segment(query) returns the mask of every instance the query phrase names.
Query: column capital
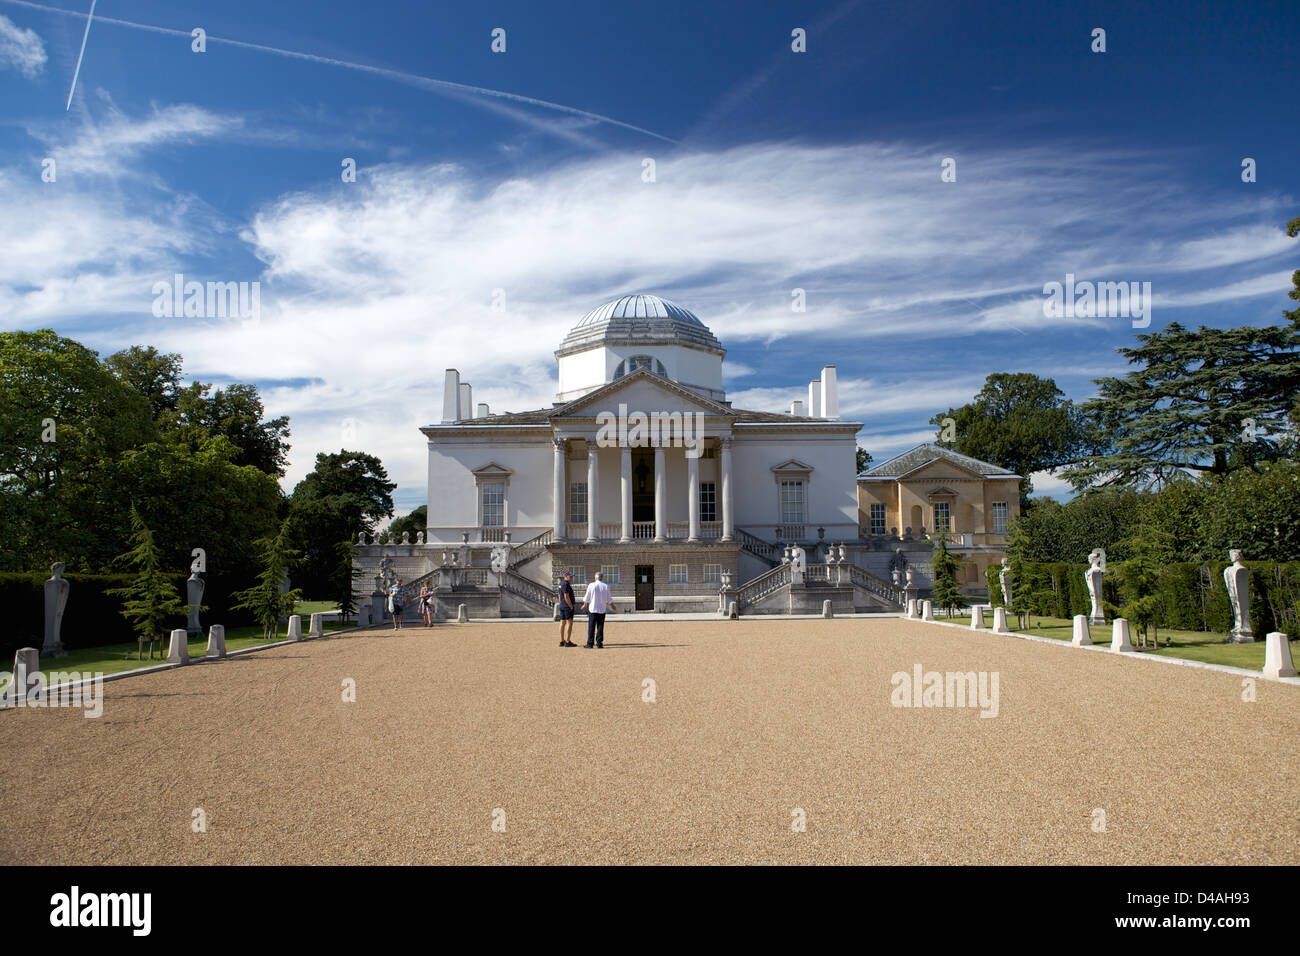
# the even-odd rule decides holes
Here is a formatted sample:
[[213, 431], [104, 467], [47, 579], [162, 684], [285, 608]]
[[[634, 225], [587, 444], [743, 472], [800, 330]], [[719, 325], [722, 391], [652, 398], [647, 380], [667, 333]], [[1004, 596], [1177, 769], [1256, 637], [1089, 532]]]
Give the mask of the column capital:
[[561, 451], [566, 448], [568, 439], [558, 435], [552, 435], [551, 441], [557, 451]]
[[718, 438], [720, 445], [723, 449], [732, 449], [734, 442], [734, 438], [729, 435], [721, 436]]

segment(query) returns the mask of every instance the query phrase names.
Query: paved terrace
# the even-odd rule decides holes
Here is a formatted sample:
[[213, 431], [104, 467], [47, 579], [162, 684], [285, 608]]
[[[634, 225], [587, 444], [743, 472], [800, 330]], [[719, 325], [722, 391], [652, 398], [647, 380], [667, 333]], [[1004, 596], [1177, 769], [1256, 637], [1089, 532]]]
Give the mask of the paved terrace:
[[[0, 717], [6, 772], [0, 780], [0, 862], [6, 863], [1198, 863], [1299, 863], [1300, 821], [1295, 811], [1300, 765], [1300, 688], [1258, 679], [1256, 703], [1241, 701], [1241, 676], [1197, 668], [1164, 666], [896, 618], [624, 622], [611, 617], [605, 650], [559, 649], [552, 624], [487, 622], [358, 632], [104, 684], [104, 716], [86, 720], [78, 710], [5, 710]], [[919, 663], [927, 671], [997, 671], [999, 716], [981, 719], [977, 709], [894, 708], [890, 677]], [[191, 832], [192, 810], [206, 810], [208, 832]], [[356, 680], [357, 702], [341, 701], [343, 679]], [[794, 808], [805, 810], [807, 832], [791, 832]], [[642, 702], [644, 678], [657, 682], [657, 702]], [[494, 809], [505, 810], [506, 833], [491, 832]], [[1105, 810], [1106, 833], [1092, 832], [1093, 809]]]

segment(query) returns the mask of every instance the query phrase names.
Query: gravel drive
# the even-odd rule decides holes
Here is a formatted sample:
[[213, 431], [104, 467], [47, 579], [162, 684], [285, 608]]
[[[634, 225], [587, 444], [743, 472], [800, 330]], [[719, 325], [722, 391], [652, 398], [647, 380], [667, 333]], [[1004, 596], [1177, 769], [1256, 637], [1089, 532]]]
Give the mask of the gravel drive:
[[[470, 623], [359, 632], [106, 684], [103, 717], [86, 720], [78, 710], [0, 711], [5, 771], [0, 781], [0, 862], [45, 864], [426, 863], [861, 863], [1300, 864], [1300, 688], [1258, 680], [1256, 702], [1243, 703], [1241, 677], [894, 619], [625, 622], [611, 614], [605, 650], [560, 649], [551, 623]], [[999, 715], [987, 720], [974, 708], [891, 707], [891, 674], [924, 670], [998, 672]], [[191, 831], [195, 808], [206, 813], [207, 832]], [[356, 703], [341, 700], [347, 678], [356, 681]], [[655, 681], [656, 702], [642, 701], [646, 678]], [[1105, 811], [1105, 832], [1094, 832], [1095, 809]], [[796, 808], [804, 812], [806, 831], [792, 830]]]

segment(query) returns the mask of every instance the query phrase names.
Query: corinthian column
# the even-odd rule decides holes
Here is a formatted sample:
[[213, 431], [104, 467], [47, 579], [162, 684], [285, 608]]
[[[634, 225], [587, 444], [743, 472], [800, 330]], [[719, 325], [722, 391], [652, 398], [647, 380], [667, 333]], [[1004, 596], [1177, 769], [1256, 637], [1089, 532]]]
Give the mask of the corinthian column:
[[691, 454], [692, 450], [698, 452], [698, 446], [686, 449], [686, 456], [688, 475], [688, 542], [698, 542], [700, 533], [699, 459], [698, 454]]
[[598, 492], [599, 484], [597, 446], [596, 441], [590, 440], [587, 442], [588, 458], [588, 530], [587, 543], [594, 543], [599, 541], [599, 503]]
[[733, 541], [734, 531], [732, 459], [732, 451], [733, 439], [729, 437], [724, 437], [720, 440], [721, 502], [721, 541]]
[[632, 539], [632, 459], [630, 446], [624, 445], [621, 449], [621, 518], [622, 526], [620, 542], [629, 543]]
[[558, 541], [563, 540], [566, 534], [566, 501], [565, 472], [566, 468], [565, 439], [553, 436], [554, 456], [553, 520], [553, 538]]
[[655, 542], [662, 542], [666, 540], [666, 460], [663, 446], [655, 447]]

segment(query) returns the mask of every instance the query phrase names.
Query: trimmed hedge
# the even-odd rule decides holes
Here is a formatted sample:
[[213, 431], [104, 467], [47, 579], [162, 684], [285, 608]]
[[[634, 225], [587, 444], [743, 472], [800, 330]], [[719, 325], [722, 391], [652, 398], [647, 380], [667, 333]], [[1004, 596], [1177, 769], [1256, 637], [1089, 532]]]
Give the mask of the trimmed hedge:
[[[1163, 566], [1155, 593], [1159, 610], [1156, 623], [1159, 627], [1227, 634], [1234, 621], [1223, 575], [1228, 562], [1173, 563]], [[1251, 572], [1250, 605], [1252, 626], [1257, 639], [1273, 630], [1295, 635], [1300, 629], [1300, 562], [1244, 562]], [[1025, 563], [1029, 580], [1022, 583], [1036, 599], [1041, 613], [1064, 619], [1091, 612], [1091, 604], [1084, 577], [1087, 564]], [[1134, 595], [1125, 594], [1112, 570], [1103, 579], [1103, 601], [1112, 607], [1125, 606]], [[988, 572], [991, 600], [995, 607], [1002, 602], [995, 565]]]
[[[136, 630], [122, 615], [122, 597], [106, 594], [109, 590], [128, 586], [133, 578], [128, 574], [94, 574], [64, 573], [71, 586], [61, 628], [62, 642], [70, 649], [136, 641]], [[0, 572], [0, 607], [4, 608], [8, 624], [0, 638], [0, 669], [7, 669], [15, 651], [22, 647], [42, 647], [44, 631], [44, 584], [49, 572]], [[218, 575], [204, 576], [205, 590], [202, 604], [209, 609], [200, 614], [204, 629], [211, 623], [221, 623], [230, 628], [254, 623], [250, 614], [231, 609], [233, 592], [245, 588], [250, 584]], [[168, 575], [184, 603], [186, 575]], [[171, 627], [183, 627], [187, 619], [178, 615]]]

